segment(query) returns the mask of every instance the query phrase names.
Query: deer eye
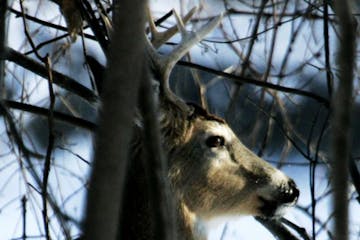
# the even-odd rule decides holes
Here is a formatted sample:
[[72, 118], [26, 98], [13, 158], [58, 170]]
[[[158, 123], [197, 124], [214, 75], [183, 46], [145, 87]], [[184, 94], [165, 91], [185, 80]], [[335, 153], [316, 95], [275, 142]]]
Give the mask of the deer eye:
[[206, 145], [211, 148], [215, 148], [224, 146], [225, 142], [225, 141], [224, 137], [220, 136], [210, 136], [206, 141]]

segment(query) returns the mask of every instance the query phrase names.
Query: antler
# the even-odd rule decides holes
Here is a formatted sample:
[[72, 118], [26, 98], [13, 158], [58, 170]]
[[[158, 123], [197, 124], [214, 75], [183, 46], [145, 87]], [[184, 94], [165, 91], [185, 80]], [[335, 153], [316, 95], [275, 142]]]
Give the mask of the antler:
[[[178, 29], [177, 25], [175, 25], [163, 32], [158, 32], [156, 28], [155, 24], [152, 18], [151, 12], [149, 8], [147, 8], [149, 21], [149, 27], [151, 34], [151, 42], [152, 46], [156, 49], [158, 48], [177, 33]], [[190, 20], [197, 10], [198, 9], [197, 7], [193, 7], [184, 17], [182, 20], [185, 24]], [[173, 13], [174, 11], [175, 10], [170, 11]]]
[[[199, 42], [211, 31], [219, 24], [222, 18], [222, 14], [216, 17], [204, 25], [198, 30], [195, 32], [190, 32], [186, 31], [184, 23], [186, 23], [194, 14], [197, 8], [192, 8], [189, 12], [182, 20], [175, 10], [173, 10], [177, 25], [162, 33], [158, 33], [152, 19], [149, 20], [150, 24], [150, 28], [154, 44], [151, 44], [150, 40], [147, 40], [147, 50], [158, 75], [160, 83], [160, 91], [164, 96], [164, 97], [177, 104], [182, 109], [186, 111], [188, 109], [187, 105], [170, 90], [169, 81], [170, 74], [175, 65], [190, 49], [193, 46]], [[167, 55], [160, 55], [155, 48], [159, 47], [176, 33], [176, 27], [181, 35], [181, 42]]]

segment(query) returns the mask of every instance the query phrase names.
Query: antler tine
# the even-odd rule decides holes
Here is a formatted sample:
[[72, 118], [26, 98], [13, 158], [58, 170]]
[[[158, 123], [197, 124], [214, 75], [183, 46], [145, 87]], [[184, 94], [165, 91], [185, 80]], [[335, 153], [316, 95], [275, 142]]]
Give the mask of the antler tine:
[[173, 12], [173, 13], [175, 17], [176, 21], [177, 25], [176, 23], [178, 29], [181, 34], [182, 37], [185, 37], [187, 33], [186, 30], [184, 23], [178, 14], [174, 9]]
[[[173, 26], [167, 30], [163, 32], [158, 32], [156, 28], [155, 24], [152, 18], [151, 12], [149, 8], [147, 8], [148, 15], [149, 21], [149, 27], [151, 34], [151, 41], [154, 48], [156, 49], [162, 45], [177, 33], [178, 29], [178, 26], [176, 25]], [[186, 24], [192, 17], [194, 15], [198, 8], [197, 7], [193, 7], [183, 18], [181, 21]], [[171, 10], [174, 12], [175, 14], [175, 10]]]
[[[156, 29], [156, 27], [151, 18], [150, 10], [148, 8], [149, 25], [153, 40], [153, 45], [147, 38], [146, 48], [159, 77], [161, 93], [169, 100], [177, 104], [182, 109], [185, 111], [188, 109], [187, 105], [170, 90], [169, 79], [170, 74], [177, 61], [179, 61], [190, 49], [193, 46], [199, 42], [211, 31], [219, 24], [222, 18], [222, 14], [216, 17], [204, 25], [198, 30], [195, 32], [187, 32], [184, 25], [194, 14], [197, 9], [195, 6], [182, 20], [178, 15], [174, 9], [173, 13], [176, 19], [177, 25], [171, 28], [167, 32], [159, 33]], [[164, 56], [157, 53], [156, 48], [160, 46], [173, 36], [178, 30], [181, 34], [181, 40], [178, 46], [173, 49], [169, 55]]]
[[195, 32], [187, 32], [185, 29], [180, 17], [178, 17], [176, 11], [175, 14], [178, 23], [178, 27], [181, 32], [182, 38], [178, 46], [167, 56], [161, 56], [161, 65], [160, 63], [161, 70], [161, 74], [164, 82], [162, 82], [165, 88], [169, 89], [169, 77], [172, 70], [175, 65], [190, 49], [192, 47], [199, 42], [210, 32], [219, 24], [222, 18], [222, 14], [216, 17], [204, 25], [198, 30]]

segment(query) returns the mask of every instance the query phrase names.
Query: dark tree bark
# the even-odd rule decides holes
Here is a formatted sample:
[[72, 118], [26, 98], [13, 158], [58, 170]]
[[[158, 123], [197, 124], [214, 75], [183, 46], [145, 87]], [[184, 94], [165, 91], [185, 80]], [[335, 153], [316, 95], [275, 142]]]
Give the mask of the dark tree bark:
[[337, 91], [333, 99], [333, 109], [334, 109], [332, 122], [333, 132], [333, 162], [332, 171], [334, 195], [333, 197], [334, 221], [334, 226], [335, 230], [334, 239], [343, 240], [347, 240], [349, 236], [348, 194], [349, 162], [351, 150], [350, 126], [350, 122], [353, 103], [353, 74], [355, 63], [355, 31], [356, 27], [351, 14], [350, 7], [350, 1], [334, 1], [335, 10], [339, 20], [340, 32], [340, 37], [338, 45], [338, 57], [339, 79]]
[[96, 140], [94, 164], [89, 189], [84, 230], [86, 239], [115, 239], [117, 232], [119, 217], [119, 213], [122, 200], [122, 191], [124, 184], [125, 169], [127, 168], [129, 143], [132, 133], [132, 126], [134, 110], [135, 108], [144, 55], [144, 21], [145, 13], [144, 9], [146, 1], [136, 0], [114, 1], [114, 33], [111, 43], [111, 48], [106, 76], [104, 84], [104, 89], [102, 102], [103, 106], [101, 110], [99, 128]]
[[6, 18], [7, 0], [2, 0], [0, 4], [0, 99], [1, 101], [4, 95], [4, 67], [5, 51], [6, 31], [6, 26], [5, 24]]

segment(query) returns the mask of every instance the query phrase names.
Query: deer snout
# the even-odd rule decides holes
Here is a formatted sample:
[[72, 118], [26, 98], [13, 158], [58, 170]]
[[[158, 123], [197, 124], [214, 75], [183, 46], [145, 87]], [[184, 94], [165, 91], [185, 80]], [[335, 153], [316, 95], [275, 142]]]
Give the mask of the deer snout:
[[266, 218], [276, 218], [282, 216], [287, 208], [294, 205], [297, 201], [299, 197], [299, 190], [293, 180], [287, 177], [279, 171], [276, 177], [282, 177], [277, 179], [277, 181], [273, 182], [274, 185], [263, 188], [259, 193], [259, 199], [261, 203], [260, 208], [259, 216]]
[[299, 190], [296, 185], [294, 181], [291, 179], [289, 179], [287, 183], [284, 187], [281, 188], [278, 201], [283, 204], [295, 204], [299, 196]]

